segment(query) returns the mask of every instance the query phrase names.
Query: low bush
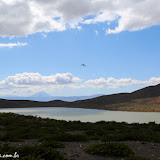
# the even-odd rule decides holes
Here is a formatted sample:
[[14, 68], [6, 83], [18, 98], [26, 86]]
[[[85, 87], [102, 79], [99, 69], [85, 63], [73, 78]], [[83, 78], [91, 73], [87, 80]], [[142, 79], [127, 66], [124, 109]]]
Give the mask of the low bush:
[[[78, 121], [71, 122], [71, 121], [67, 122], [62, 120], [56, 120], [47, 118], [45, 119], [37, 117], [29, 116], [24, 116], [16, 114], [10, 113], [0, 113], [0, 126], [2, 126], [3, 132], [3, 136], [0, 135], [0, 140], [5, 142], [10, 141], [22, 141], [26, 139], [35, 139], [44, 141], [45, 139], [56, 141], [63, 141], [61, 142], [68, 141], [76, 141], [97, 140], [102, 140], [103, 142], [118, 141], [127, 141], [125, 140], [152, 142], [160, 143], [160, 125], [153, 122], [148, 124], [139, 124], [137, 123], [129, 124], [122, 122], [123, 123], [111, 122], [104, 122], [104, 121], [93, 123], [82, 123]], [[73, 135], [67, 134], [67, 131], [82, 131], [86, 134], [77, 135]]]
[[54, 140], [54, 141], [69, 142], [79, 142], [82, 141], [80, 142], [87, 141], [88, 141], [88, 137], [86, 135], [82, 135], [78, 134], [74, 135], [66, 133], [58, 133], [60, 134], [55, 134], [43, 137], [42, 140], [49, 141]]
[[[63, 155], [59, 152], [50, 147], [46, 147], [42, 145], [39, 145], [31, 147], [27, 146], [17, 147], [10, 147], [9, 145], [5, 144], [4, 146], [0, 146], [0, 148], [1, 154], [11, 154], [13, 155], [16, 151], [19, 156], [19, 159], [22, 160], [69, 160], [63, 156], [65, 155]], [[7, 150], [7, 153], [6, 152]]]
[[44, 147], [58, 148], [64, 148], [65, 147], [63, 143], [62, 142], [52, 141], [46, 141], [41, 145]]
[[93, 154], [104, 155], [112, 156], [125, 157], [130, 157], [135, 156], [135, 152], [128, 146], [122, 143], [104, 143], [106, 144], [101, 144], [91, 145], [86, 148], [84, 148], [84, 151], [87, 153]]

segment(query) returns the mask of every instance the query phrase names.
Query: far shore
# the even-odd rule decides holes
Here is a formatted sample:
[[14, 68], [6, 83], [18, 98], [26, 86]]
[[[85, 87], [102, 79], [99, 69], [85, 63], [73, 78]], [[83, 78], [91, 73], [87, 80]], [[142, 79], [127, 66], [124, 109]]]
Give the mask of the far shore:
[[64, 106], [37, 106], [33, 107], [35, 106], [28, 107], [24, 106], [26, 107], [22, 106], [23, 107], [19, 106], [17, 107], [0, 107], [0, 111], [2, 109], [7, 109], [22, 108], [41, 108], [50, 107], [48, 108], [52, 107], [55, 108], [53, 107], [68, 108], [73, 108], [88, 109], [102, 110], [109, 111], [117, 111], [132, 112], [160, 112], [160, 108], [157, 109], [159, 110], [153, 109], [147, 109], [149, 108], [145, 109], [141, 109], [141, 107], [138, 108], [140, 109], [137, 109], [133, 107], [129, 107], [121, 108], [123, 107], [115, 108], [110, 109], [112, 108], [110, 107], [95, 107], [97, 108], [93, 107], [76, 107], [66, 106], [68, 107]]

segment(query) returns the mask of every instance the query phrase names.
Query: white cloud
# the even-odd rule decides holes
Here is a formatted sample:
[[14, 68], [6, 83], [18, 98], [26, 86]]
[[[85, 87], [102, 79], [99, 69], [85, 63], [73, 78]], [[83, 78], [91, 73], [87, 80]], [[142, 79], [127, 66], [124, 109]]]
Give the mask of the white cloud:
[[87, 87], [98, 88], [105, 88], [103, 87], [112, 88], [116, 88], [125, 87], [138, 85], [140, 86], [144, 85], [146, 86], [155, 85], [160, 83], [160, 78], [158, 78], [154, 77], [149, 79], [150, 80], [144, 81], [136, 80], [131, 78], [121, 79], [116, 79], [111, 77], [111, 78], [106, 79], [102, 77], [102, 78], [97, 79], [93, 80], [89, 80], [85, 82], [85, 86]]
[[130, 78], [126, 78], [118, 79], [110, 77], [111, 78], [106, 79], [102, 77], [98, 79], [88, 80], [81, 84], [78, 84], [82, 81], [81, 80], [79, 77], [75, 77], [70, 73], [62, 73], [64, 74], [58, 73], [54, 75], [44, 76], [38, 73], [28, 73], [27, 72], [23, 73], [17, 74], [13, 76], [9, 76], [0, 82], [0, 88], [3, 89], [20, 88], [24, 88], [26, 89], [36, 87], [37, 89], [40, 88], [58, 88], [69, 87], [73, 89], [86, 88], [84, 87], [103, 88], [105, 87], [110, 88], [117, 88], [130, 86], [139, 85], [155, 85], [160, 83], [160, 78], [153, 77], [148, 80], [144, 81], [137, 80]]
[[[91, 24], [107, 22], [106, 25], [106, 33], [109, 34], [118, 33], [122, 31], [135, 31], [143, 29], [152, 26], [156, 25], [160, 25], [160, 10], [159, 8], [160, 4], [160, 0], [118, 0], [79, 0], [35, 0], [0, 0], [0, 36], [24, 36], [35, 33], [40, 32], [63, 31], [67, 29], [68, 27], [81, 29], [81, 25], [82, 23], [87, 25]], [[114, 21], [118, 19], [118, 26], [113, 29], [107, 27], [107, 24]], [[93, 18], [87, 18], [88, 16]]]
[[24, 73], [17, 74], [13, 76], [9, 76], [0, 82], [0, 95], [5, 95], [9, 94], [14, 95], [26, 95], [35, 93], [35, 91], [38, 92], [40, 91], [53, 92], [53, 90], [58, 89], [69, 88], [76, 89], [81, 88], [81, 85], [78, 86], [81, 80], [77, 77], [75, 77], [70, 73], [64, 73], [62, 74], [58, 73], [54, 75], [45, 76], [38, 73], [26, 73], [28, 72]]
[[0, 48], [3, 47], [9, 47], [9, 48], [21, 46], [26, 46], [28, 44], [26, 43], [22, 43], [18, 42], [16, 43], [0, 43]]
[[22, 74], [17, 74], [14, 76], [10, 76], [1, 81], [0, 82], [0, 87], [1, 89], [12, 88], [27, 88], [35, 86], [49, 86], [57, 88], [55, 87], [67, 86], [76, 84], [80, 82], [80, 79], [77, 77], [72, 77], [74, 76], [70, 73], [66, 73], [62, 74], [58, 73], [54, 75], [46, 76], [44, 76], [38, 73], [20, 73]]
[[144, 81], [137, 80], [130, 78], [123, 78], [119, 79], [113, 78], [111, 77], [107, 79], [103, 78], [103, 77], [98, 79], [88, 80], [82, 83], [80, 78], [74, 76], [70, 73], [62, 73], [64, 74], [58, 73], [53, 75], [45, 76], [38, 73], [20, 73], [22, 74], [17, 74], [13, 76], [9, 76], [0, 82], [0, 95], [14, 94], [17, 95], [26, 95], [41, 91], [52, 92], [55, 90], [64, 89], [64, 88], [77, 89], [88, 88], [86, 89], [93, 88], [121, 88], [126, 87], [137, 86], [141, 87], [155, 85], [160, 83], [160, 78], [156, 77], [153, 77], [148, 80]]

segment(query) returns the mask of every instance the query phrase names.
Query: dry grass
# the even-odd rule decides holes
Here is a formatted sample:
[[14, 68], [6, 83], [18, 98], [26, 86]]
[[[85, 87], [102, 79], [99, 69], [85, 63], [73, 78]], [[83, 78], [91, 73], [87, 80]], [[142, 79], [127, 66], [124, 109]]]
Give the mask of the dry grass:
[[147, 98], [143, 99], [138, 99], [123, 103], [119, 103], [110, 105], [105, 105], [105, 109], [108, 110], [106, 109], [110, 110], [123, 111], [128, 111], [143, 112], [160, 112], [160, 103], [152, 103], [154, 102], [154, 98]]

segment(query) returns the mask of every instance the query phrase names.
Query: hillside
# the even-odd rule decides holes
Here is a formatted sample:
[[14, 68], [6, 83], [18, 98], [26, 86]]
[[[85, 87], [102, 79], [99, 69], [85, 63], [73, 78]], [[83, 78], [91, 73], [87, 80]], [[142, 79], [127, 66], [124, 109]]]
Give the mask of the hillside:
[[25, 101], [27, 100], [5, 100], [1, 99], [0, 102], [0, 108], [7, 108], [34, 107], [64, 107], [83, 108], [102, 109], [108, 110], [112, 110], [141, 111], [153, 111], [160, 112], [160, 97], [159, 99], [160, 93], [160, 83], [159, 85], [147, 87], [136, 91], [131, 93], [124, 93], [116, 94], [101, 96], [96, 98], [84, 100], [81, 100], [73, 102], [67, 102], [58, 100], [47, 102]]

